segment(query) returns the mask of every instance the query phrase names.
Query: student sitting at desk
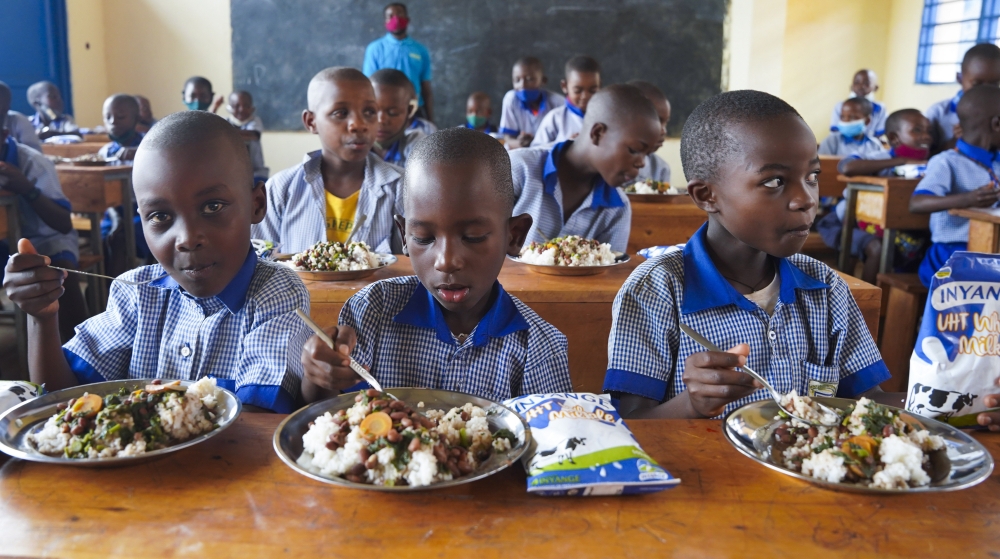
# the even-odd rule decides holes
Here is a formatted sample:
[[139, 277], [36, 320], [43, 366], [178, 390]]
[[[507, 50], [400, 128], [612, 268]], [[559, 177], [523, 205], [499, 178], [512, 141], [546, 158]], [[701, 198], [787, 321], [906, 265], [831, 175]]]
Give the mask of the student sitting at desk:
[[239, 129], [250, 153], [254, 169], [254, 182], [265, 181], [269, 178], [269, 169], [264, 163], [263, 153], [260, 140], [263, 129], [262, 119], [256, 115], [253, 99], [250, 93], [242, 90], [231, 92], [228, 98], [227, 111], [231, 114], [228, 118], [229, 122]]
[[378, 107], [371, 82], [358, 69], [335, 67], [318, 72], [309, 83], [307, 95], [308, 108], [303, 113], [304, 126], [319, 138], [322, 149], [308, 154], [302, 163], [278, 173], [267, 182], [268, 213], [260, 224], [253, 226], [253, 238], [280, 242], [280, 252], [291, 253], [304, 251], [319, 241], [346, 241], [361, 215], [365, 217], [352, 240], [366, 242], [375, 252], [392, 253], [393, 215], [402, 211], [397, 202], [397, 191], [402, 175], [402, 169], [386, 162], [372, 151], [378, 125]]
[[[850, 90], [852, 98], [864, 98], [872, 102], [872, 116], [865, 130], [866, 134], [877, 139], [886, 133], [886, 121], [888, 114], [885, 105], [875, 100], [874, 95], [879, 89], [876, 72], [868, 69], [861, 69], [854, 74]], [[843, 101], [835, 104], [831, 117], [830, 132], [837, 132], [841, 118]]]
[[873, 108], [871, 102], [864, 98], [855, 97], [844, 101], [841, 108], [841, 116], [838, 125], [838, 131], [827, 136], [820, 145], [818, 153], [822, 155], [834, 155], [844, 157], [855, 154], [862, 154], [882, 151], [884, 148], [878, 140], [868, 135], [865, 131], [871, 121]]
[[512, 73], [513, 89], [508, 91], [503, 98], [499, 127], [505, 141], [505, 147], [509, 150], [530, 146], [539, 125], [548, 112], [565, 104], [565, 98], [561, 95], [541, 88], [547, 83], [542, 62], [538, 58], [529, 56], [518, 59], [513, 66]]
[[99, 381], [136, 378], [198, 379], [211, 374], [246, 405], [282, 413], [293, 411], [300, 396], [301, 353], [308, 331], [294, 310], [309, 307], [309, 293], [292, 269], [258, 259], [250, 243], [250, 224], [261, 220], [268, 209], [263, 184], [253, 184], [251, 161], [239, 133], [221, 117], [203, 112], [190, 111], [171, 114], [156, 125], [144, 139], [136, 155], [133, 173], [134, 189], [147, 240], [158, 264], [128, 271], [122, 278], [142, 285], [113, 281], [107, 310], [78, 326], [76, 336], [61, 348], [55, 315], [65, 275], [47, 266], [49, 259], [35, 253], [27, 239], [19, 242], [19, 254], [8, 260], [4, 285], [10, 298], [29, 315], [29, 368], [31, 380], [55, 390]]
[[995, 206], [1000, 198], [1000, 163], [997, 159], [1000, 146], [1000, 88], [993, 85], [979, 85], [966, 90], [956, 107], [962, 133], [954, 149], [943, 151], [929, 160], [925, 176], [918, 185], [910, 201], [910, 211], [916, 213], [930, 213], [931, 244], [919, 268], [920, 279], [925, 286], [929, 286], [934, 274], [945, 264], [953, 252], [966, 249], [969, 235], [969, 219], [950, 215], [947, 210], [958, 208]]
[[528, 242], [542, 242], [552, 238], [574, 235], [610, 244], [613, 251], [624, 252], [627, 246], [631, 224], [631, 207], [621, 185], [635, 179], [643, 166], [645, 158], [660, 143], [661, 129], [655, 108], [637, 87], [617, 83], [599, 92], [590, 101], [581, 133], [576, 140], [569, 140], [548, 148], [527, 148], [510, 153], [516, 200], [515, 213], [529, 213], [534, 220], [528, 235]]
[[492, 108], [490, 96], [481, 90], [468, 95], [466, 106], [466, 128], [473, 129], [491, 135], [497, 135], [497, 129], [489, 122], [492, 115]]
[[215, 96], [211, 82], [207, 79], [201, 76], [192, 76], [185, 83], [182, 89], [182, 101], [188, 110], [195, 110], [216, 112], [221, 105], [223, 100], [221, 96], [212, 101]]
[[100, 148], [97, 155], [106, 159], [113, 158], [125, 161], [133, 160], [136, 151], [144, 135], [135, 129], [138, 123], [139, 105], [134, 96], [123, 94], [116, 94], [107, 98], [103, 106], [102, 112], [105, 126], [111, 141]]
[[72, 115], [64, 114], [64, 105], [59, 88], [54, 83], [47, 81], [42, 81], [32, 84], [27, 91], [27, 100], [36, 111], [31, 120], [39, 139], [43, 141], [54, 136], [65, 135], [71, 135], [80, 136], [79, 131]]
[[571, 391], [566, 337], [501, 287], [497, 279], [507, 256], [518, 256], [532, 219], [513, 210], [515, 199], [509, 159], [504, 148], [490, 136], [455, 126], [421, 140], [407, 163], [403, 198], [407, 218], [396, 218], [416, 275], [376, 281], [346, 301], [337, 326], [326, 330], [337, 346], [334, 350], [314, 335], [303, 348], [304, 388], [308, 401], [329, 397], [360, 382], [348, 365], [350, 354], [386, 388], [403, 386], [455, 390], [498, 401], [525, 394]]
[[932, 155], [954, 147], [957, 139], [961, 134], [957, 105], [964, 93], [974, 86], [983, 84], [1000, 86], [1000, 48], [991, 43], [981, 43], [973, 46], [964, 54], [961, 66], [961, 70], [956, 76], [956, 81], [961, 85], [961, 89], [954, 97], [942, 100], [929, 107], [925, 112], [925, 116], [930, 120], [933, 139]]
[[402, 167], [413, 148], [413, 144], [425, 136], [424, 132], [416, 129], [408, 129], [407, 124], [408, 120], [417, 111], [417, 102], [413, 85], [402, 71], [391, 69], [383, 69], [373, 73], [370, 77], [378, 106], [378, 122], [376, 132], [376, 141], [372, 149], [387, 162]]
[[548, 112], [539, 124], [530, 147], [548, 147], [556, 143], [576, 138], [582, 127], [585, 112], [589, 101], [601, 87], [600, 65], [594, 58], [587, 56], [575, 56], [565, 63], [564, 78], [561, 82], [561, 87], [566, 99], [565, 104]]

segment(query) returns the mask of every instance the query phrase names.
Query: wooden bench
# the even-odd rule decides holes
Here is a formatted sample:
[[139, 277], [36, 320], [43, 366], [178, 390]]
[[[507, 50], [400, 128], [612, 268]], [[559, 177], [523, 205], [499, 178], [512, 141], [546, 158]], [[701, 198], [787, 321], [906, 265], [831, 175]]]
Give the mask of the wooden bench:
[[908, 388], [909, 363], [916, 339], [918, 320], [924, 308], [928, 290], [920, 281], [917, 274], [880, 273], [877, 277], [877, 284], [882, 290], [882, 303], [881, 314], [883, 319], [879, 344], [879, 348], [886, 365], [892, 375], [891, 379], [880, 386], [887, 392], [905, 392]]
[[1000, 252], [1000, 209], [990, 208], [962, 208], [949, 210], [949, 214], [969, 219], [969, 238], [967, 250], [971, 252], [976, 252], [996, 254]]

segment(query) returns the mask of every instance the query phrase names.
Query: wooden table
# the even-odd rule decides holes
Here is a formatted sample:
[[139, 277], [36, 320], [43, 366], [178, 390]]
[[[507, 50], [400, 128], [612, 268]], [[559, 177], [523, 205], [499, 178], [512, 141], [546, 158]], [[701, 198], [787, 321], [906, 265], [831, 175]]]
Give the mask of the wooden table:
[[969, 234], [968, 251], [986, 253], [1000, 253], [1000, 209], [994, 208], [963, 208], [950, 210], [949, 214], [969, 219]]
[[707, 221], [707, 214], [695, 205], [689, 196], [657, 197], [655, 202], [642, 201], [648, 198], [629, 195], [632, 214], [629, 240], [626, 252], [630, 254], [636, 254], [638, 250], [654, 246], [662, 246], [686, 243], [691, 236]]
[[133, 223], [135, 214], [133, 189], [131, 179], [132, 165], [82, 166], [59, 164], [56, 168], [63, 191], [75, 212], [97, 214], [97, 218], [91, 217], [91, 231], [92, 241], [100, 244], [100, 216], [105, 209], [122, 205], [123, 211], [122, 224], [125, 242], [126, 262], [133, 262], [136, 254], [136, 241]]
[[74, 158], [82, 155], [95, 154], [108, 142], [79, 142], [81, 143], [63, 144], [42, 144], [42, 152], [46, 155], [57, 156], [67, 158]]
[[[525, 493], [525, 473], [517, 464], [489, 478], [458, 487], [405, 494], [394, 494], [338, 488], [303, 477], [282, 463], [270, 446], [273, 432], [284, 416], [244, 413], [228, 431], [211, 440], [147, 464], [117, 469], [91, 469], [49, 466], [11, 459], [0, 468], [0, 524], [3, 528], [3, 554], [24, 557], [101, 558], [112, 557], [209, 557], [246, 559], [260, 557], [446, 557], [480, 558], [545, 557], [803, 557], [992, 557], [1000, 544], [1000, 473], [964, 492], [883, 497], [825, 490], [765, 468], [740, 455], [723, 437], [719, 420], [638, 420], [628, 422], [642, 448], [682, 482], [674, 488], [660, 493], [627, 497], [539, 497]], [[1000, 459], [1000, 435], [974, 435]]]
[[881, 226], [884, 232], [879, 270], [880, 273], [892, 272], [896, 232], [900, 230], [929, 229], [929, 214], [914, 214], [909, 212], [909, 201], [919, 181], [918, 179], [905, 179], [885, 177], [859, 176], [849, 177], [841, 175], [838, 179], [847, 183], [846, 192], [846, 209], [842, 225], [838, 269], [849, 273], [851, 239], [858, 219]]
[[840, 180], [838, 166], [842, 158], [834, 155], [820, 155], [820, 166], [821, 172], [819, 176], [819, 196], [824, 197], [840, 198], [846, 185]]
[[[611, 329], [613, 300], [628, 276], [643, 259], [634, 255], [631, 261], [601, 275], [582, 277], [547, 276], [531, 272], [525, 265], [507, 260], [498, 278], [504, 289], [524, 302], [543, 318], [566, 335], [569, 347], [569, 363], [574, 391], [601, 392], [607, 365], [607, 344]], [[409, 259], [401, 256], [397, 263], [363, 280], [344, 282], [305, 282], [310, 294], [312, 315], [321, 326], [335, 325], [342, 306], [356, 292], [375, 280], [414, 274]], [[856, 278], [841, 274], [849, 286], [860, 308], [873, 338], [877, 339], [881, 299], [881, 290]]]
[[109, 135], [105, 133], [98, 134], [87, 134], [83, 135], [83, 142], [92, 142], [107, 143], [111, 141]]

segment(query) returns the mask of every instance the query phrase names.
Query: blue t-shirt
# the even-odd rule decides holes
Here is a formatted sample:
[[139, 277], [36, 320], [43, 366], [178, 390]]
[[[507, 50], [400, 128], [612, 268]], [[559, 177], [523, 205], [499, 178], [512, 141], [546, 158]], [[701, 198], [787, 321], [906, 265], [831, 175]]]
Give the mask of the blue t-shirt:
[[404, 73], [413, 84], [420, 106], [424, 106], [425, 102], [422, 92], [422, 82], [431, 81], [431, 60], [429, 52], [425, 46], [408, 37], [402, 40], [396, 39], [390, 32], [385, 36], [370, 43], [366, 48], [363, 65], [363, 73], [369, 77], [378, 70], [386, 68], [396, 69]]

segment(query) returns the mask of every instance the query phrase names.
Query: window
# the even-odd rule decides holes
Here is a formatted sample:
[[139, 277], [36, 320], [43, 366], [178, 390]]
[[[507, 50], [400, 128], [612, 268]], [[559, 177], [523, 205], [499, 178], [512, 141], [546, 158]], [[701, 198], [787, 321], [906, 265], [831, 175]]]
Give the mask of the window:
[[922, 20], [916, 72], [916, 82], [926, 84], [953, 83], [965, 52], [973, 45], [979, 43], [1000, 43], [997, 32], [1000, 15], [1000, 0], [925, 0]]

